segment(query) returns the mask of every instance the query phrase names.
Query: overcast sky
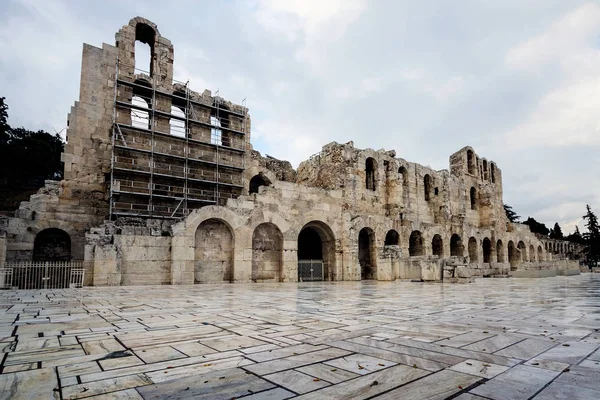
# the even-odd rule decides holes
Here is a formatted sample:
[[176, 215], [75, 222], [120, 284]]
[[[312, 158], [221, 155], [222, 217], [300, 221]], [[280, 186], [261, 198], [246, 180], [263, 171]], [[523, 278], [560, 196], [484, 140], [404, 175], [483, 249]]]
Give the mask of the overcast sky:
[[252, 142], [257, 151], [291, 161], [295, 167], [330, 141], [346, 142], [352, 140], [358, 148], [395, 149], [399, 157], [438, 169], [448, 169], [448, 155], [469, 144], [479, 155], [495, 161], [503, 171], [504, 199], [524, 218], [531, 215], [551, 228], [557, 220], [565, 233], [572, 231], [585, 211], [585, 203], [600, 213], [600, 1], [548, 0], [376, 1], [351, 0], [157, 1], [1, 0], [0, 27], [0, 95], [8, 98], [10, 125], [55, 132], [64, 128], [70, 107], [78, 99], [82, 43], [114, 45], [114, 34], [133, 17], [140, 15], [156, 23], [161, 34], [172, 41], [175, 51], [175, 77], [198, 91], [219, 89], [221, 96], [239, 104], [245, 97], [252, 117]]

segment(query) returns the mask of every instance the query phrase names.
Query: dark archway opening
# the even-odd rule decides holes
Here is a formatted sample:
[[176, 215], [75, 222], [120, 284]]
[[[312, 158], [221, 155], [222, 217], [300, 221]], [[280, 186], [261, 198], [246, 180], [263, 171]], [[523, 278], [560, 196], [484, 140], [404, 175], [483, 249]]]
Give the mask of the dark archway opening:
[[464, 254], [464, 250], [463, 246], [462, 241], [459, 235], [455, 234], [453, 234], [451, 238], [450, 247], [451, 245], [451, 256], [453, 256], [462, 257]]
[[153, 74], [153, 64], [155, 37], [155, 30], [148, 25], [143, 23], [136, 24], [134, 51], [134, 62], [135, 68], [141, 72], [148, 73], [152, 78]]
[[473, 237], [472, 236], [469, 240], [468, 245], [468, 249], [469, 253], [470, 263], [474, 263], [478, 262], [478, 257], [477, 240]]
[[366, 159], [365, 167], [366, 179], [366, 187], [368, 190], [375, 191], [376, 189], [376, 161], [372, 158], [370, 157]]
[[509, 240], [508, 245], [508, 254], [509, 262], [511, 267], [515, 267], [519, 262], [519, 258], [513, 242]]
[[409, 241], [409, 256], [424, 256], [424, 251], [423, 240], [422, 235], [420, 231], [413, 231], [410, 236]]
[[505, 257], [504, 252], [503, 243], [500, 239], [499, 241], [498, 239], [496, 247], [497, 261], [499, 263], [504, 263], [505, 261]]
[[426, 174], [424, 178], [424, 195], [425, 201], [429, 201], [430, 200], [431, 184], [431, 176], [427, 174]]
[[304, 226], [298, 236], [298, 281], [334, 280], [333, 270], [335, 265], [335, 239], [332, 231], [325, 223], [318, 221], [312, 221]]
[[484, 238], [483, 243], [483, 262], [486, 263], [490, 263], [491, 261], [492, 247], [491, 242], [488, 238]]
[[71, 261], [71, 238], [65, 231], [55, 228], [50, 228], [42, 231], [36, 235], [34, 242], [33, 257], [33, 261]]
[[386, 246], [395, 245], [399, 245], [399, 236], [398, 232], [394, 230], [391, 230], [387, 232], [384, 244]]
[[359, 262], [361, 269], [361, 280], [367, 280], [376, 279], [375, 247], [375, 240], [373, 230], [369, 228], [363, 228], [359, 233], [358, 241], [359, 247]]
[[470, 192], [470, 205], [472, 210], [476, 210], [477, 208], [477, 196], [476, 189], [473, 187], [471, 187]]
[[467, 157], [468, 173], [472, 175], [475, 175], [476, 173], [474, 159], [474, 155], [472, 150], [467, 150]]
[[442, 238], [439, 234], [435, 234], [432, 240], [432, 254], [441, 258], [443, 257], [443, 242]]
[[253, 176], [250, 181], [249, 184], [249, 194], [258, 193], [261, 186], [270, 186], [271, 182], [260, 174], [256, 174], [258, 175]]

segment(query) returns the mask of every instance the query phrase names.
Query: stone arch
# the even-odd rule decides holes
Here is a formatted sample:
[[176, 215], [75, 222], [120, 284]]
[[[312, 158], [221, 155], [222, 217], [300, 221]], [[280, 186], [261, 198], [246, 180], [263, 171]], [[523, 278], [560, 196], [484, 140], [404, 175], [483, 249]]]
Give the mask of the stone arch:
[[282, 280], [283, 254], [283, 236], [279, 228], [271, 222], [265, 222], [257, 226], [254, 230], [252, 240], [252, 279], [254, 282], [261, 281], [271, 281], [278, 282]]
[[498, 240], [496, 246], [497, 263], [504, 263], [505, 261], [504, 246], [502, 240]]
[[[297, 254], [299, 262], [311, 260], [321, 261], [323, 266], [323, 280], [335, 280], [334, 272], [336, 258], [335, 253], [335, 237], [332, 230], [326, 223], [317, 220], [313, 220], [304, 225], [300, 231], [298, 237], [298, 252]], [[303, 280], [300, 274], [300, 268], [298, 281]]]
[[443, 240], [441, 236], [442, 235], [436, 234], [433, 236], [432, 243], [432, 253], [434, 256], [438, 256], [439, 258], [443, 258]]
[[468, 173], [472, 175], [476, 175], [476, 170], [474, 157], [474, 153], [471, 149], [467, 149], [467, 161]]
[[470, 206], [471, 210], [476, 210], [477, 208], [477, 192], [475, 188], [476, 187], [471, 187], [470, 192]]
[[537, 260], [538, 262], [543, 261], [543, 250], [541, 245], [538, 245], [537, 254], [538, 258]]
[[519, 259], [520, 263], [527, 261], [527, 251], [526, 246], [523, 241], [519, 241], [517, 245], [517, 248], [519, 252]]
[[474, 237], [470, 237], [468, 243], [468, 249], [469, 253], [470, 263], [474, 263], [478, 262], [478, 254], [477, 241]]
[[377, 190], [376, 189], [377, 164], [376, 160], [372, 157], [368, 157], [365, 162], [366, 185], [366, 189], [373, 191]]
[[508, 242], [508, 255], [510, 266], [513, 267], [517, 266], [520, 262], [519, 259], [519, 255], [512, 240]]
[[403, 166], [400, 166], [398, 170], [399, 178], [401, 180], [402, 184], [403, 187], [407, 188], [409, 184], [409, 180], [408, 173], [407, 169]]
[[451, 256], [455, 256], [462, 257], [464, 254], [464, 248], [463, 246], [461, 237], [457, 234], [453, 234], [451, 237], [450, 244]]
[[71, 238], [69, 234], [62, 229], [54, 228], [48, 228], [41, 231], [35, 236], [34, 243], [33, 253], [32, 257], [33, 261], [71, 261]]
[[385, 239], [384, 245], [387, 246], [394, 245], [398, 245], [400, 244], [399, 235], [397, 231], [392, 229], [387, 232]]
[[269, 186], [273, 183], [269, 180], [270, 179], [261, 173], [255, 175], [250, 179], [249, 184], [249, 194], [258, 193], [261, 186]]
[[196, 230], [195, 237], [195, 250], [194, 283], [232, 282], [234, 278], [234, 251], [235, 247], [233, 230], [224, 220], [216, 218], [211, 218], [200, 223]]
[[431, 196], [431, 187], [432, 185], [431, 180], [431, 176], [428, 174], [427, 173], [424, 177], [423, 183], [424, 185], [424, 195], [425, 201], [429, 201]]
[[529, 261], [532, 262], [536, 261], [535, 258], [536, 253], [535, 249], [533, 245], [530, 245], [529, 250]]
[[483, 178], [485, 181], [489, 180], [488, 165], [487, 160], [485, 159], [483, 159]]
[[496, 182], [496, 167], [494, 163], [492, 163], [494, 162], [490, 163], [491, 177], [492, 184]]
[[361, 279], [366, 280], [377, 279], [376, 259], [375, 242], [375, 234], [371, 228], [365, 227], [360, 230], [358, 238], [359, 253], [359, 262], [361, 269]]
[[482, 244], [483, 256], [483, 263], [491, 263], [492, 247], [492, 246], [491, 242], [489, 238], [485, 237]]
[[131, 126], [138, 128], [145, 129], [151, 129], [151, 123], [149, 111], [149, 102], [142, 95], [136, 94], [132, 96], [131, 103], [133, 107], [130, 112], [131, 114]]
[[143, 22], [138, 22], [135, 27], [134, 59], [135, 69], [141, 72], [148, 73], [151, 78], [153, 76], [154, 70], [153, 62], [155, 54], [155, 43], [157, 34], [154, 28]]
[[421, 232], [416, 230], [411, 233], [409, 240], [409, 256], [421, 256], [425, 255], [425, 251], [423, 243], [423, 238]]

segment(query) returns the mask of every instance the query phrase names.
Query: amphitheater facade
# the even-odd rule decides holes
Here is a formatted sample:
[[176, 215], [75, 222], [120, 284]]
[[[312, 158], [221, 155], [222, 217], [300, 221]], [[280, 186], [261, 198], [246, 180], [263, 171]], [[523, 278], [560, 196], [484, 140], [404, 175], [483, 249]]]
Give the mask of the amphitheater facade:
[[[137, 16], [116, 33], [115, 45], [83, 46], [80, 96], [69, 112], [67, 144], [63, 156], [65, 172], [62, 182], [51, 181], [11, 216], [0, 221], [0, 262], [37, 261], [82, 261], [87, 285], [187, 284], [225, 282], [266, 282], [386, 280], [460, 281], [479, 276], [507, 276], [519, 271], [546, 269], [563, 270], [572, 267], [568, 254], [574, 251], [573, 244], [535, 236], [526, 225], [509, 223], [503, 210], [502, 169], [467, 146], [449, 156], [449, 169], [437, 171], [402, 158], [392, 150], [357, 149], [352, 143], [329, 143], [294, 170], [288, 162], [261, 155], [251, 148], [251, 120], [245, 104], [234, 104], [207, 90], [198, 93], [173, 78], [174, 48], [169, 40], [161, 36], [155, 24]], [[149, 45], [151, 58], [146, 72], [135, 68], [135, 41]]]

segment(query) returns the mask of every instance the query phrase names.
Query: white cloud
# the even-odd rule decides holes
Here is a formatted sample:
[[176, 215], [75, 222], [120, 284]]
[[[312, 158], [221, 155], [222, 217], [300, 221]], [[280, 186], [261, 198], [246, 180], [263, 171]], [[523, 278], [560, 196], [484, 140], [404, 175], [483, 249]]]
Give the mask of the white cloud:
[[565, 15], [559, 19], [546, 31], [511, 49], [506, 56], [507, 67], [532, 75], [532, 79], [553, 79], [557, 84], [540, 98], [537, 105], [525, 120], [508, 132], [505, 139], [514, 148], [556, 146], [560, 147], [573, 146], [600, 145], [600, 118], [598, 117], [600, 108], [600, 78], [599, 74], [600, 68], [600, 5], [588, 3]]

